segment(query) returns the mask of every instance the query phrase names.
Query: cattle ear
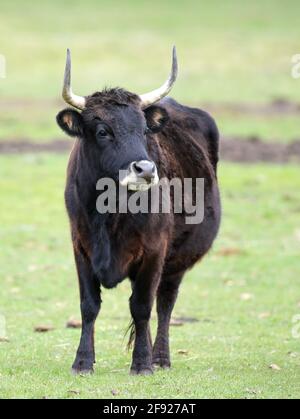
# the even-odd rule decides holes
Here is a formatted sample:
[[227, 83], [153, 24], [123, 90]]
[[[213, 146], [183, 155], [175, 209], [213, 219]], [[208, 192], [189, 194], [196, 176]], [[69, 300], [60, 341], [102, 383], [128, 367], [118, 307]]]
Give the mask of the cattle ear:
[[151, 106], [144, 111], [146, 120], [147, 122], [147, 126], [150, 130], [151, 132], [156, 133], [161, 131], [165, 126], [169, 119], [168, 113], [165, 109], [158, 106]]
[[57, 117], [56, 118], [57, 122], [61, 129], [67, 133], [69, 135], [73, 137], [82, 136], [83, 132], [83, 119], [80, 113], [70, 108], [67, 108], [58, 113]]

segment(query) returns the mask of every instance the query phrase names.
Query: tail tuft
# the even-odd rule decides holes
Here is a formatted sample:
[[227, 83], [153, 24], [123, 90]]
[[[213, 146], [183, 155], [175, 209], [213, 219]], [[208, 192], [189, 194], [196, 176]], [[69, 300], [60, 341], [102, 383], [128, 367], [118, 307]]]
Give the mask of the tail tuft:
[[124, 338], [129, 332], [129, 339], [127, 345], [127, 351], [130, 351], [132, 349], [135, 338], [135, 327], [134, 322], [132, 319], [125, 333]]

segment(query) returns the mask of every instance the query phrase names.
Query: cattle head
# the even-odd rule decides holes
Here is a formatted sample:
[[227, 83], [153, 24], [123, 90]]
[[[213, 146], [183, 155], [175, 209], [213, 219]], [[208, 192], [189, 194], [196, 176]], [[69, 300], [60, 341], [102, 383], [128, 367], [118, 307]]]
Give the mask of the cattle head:
[[[149, 156], [148, 149], [149, 135], [157, 133], [163, 129], [168, 120], [168, 116], [166, 110], [154, 104], [169, 93], [175, 81], [177, 74], [177, 64], [176, 51], [174, 46], [171, 73], [167, 81], [158, 89], [142, 95], [137, 95], [118, 88], [104, 90], [85, 97], [78, 96], [73, 93], [71, 87], [71, 59], [69, 49], [67, 55], [63, 92], [63, 98], [68, 104], [77, 109], [68, 108], [60, 112], [57, 116], [58, 125], [70, 136], [77, 137], [80, 143], [82, 157], [84, 158], [89, 166], [94, 168], [99, 176], [111, 177], [130, 190], [146, 189], [159, 182], [156, 165]], [[121, 170], [122, 176], [118, 177]]]

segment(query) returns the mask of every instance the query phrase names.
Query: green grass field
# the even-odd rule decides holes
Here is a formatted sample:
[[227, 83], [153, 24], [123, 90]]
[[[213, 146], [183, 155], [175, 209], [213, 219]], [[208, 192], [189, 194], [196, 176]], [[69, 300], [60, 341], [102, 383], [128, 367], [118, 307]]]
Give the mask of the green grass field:
[[[169, 71], [172, 44], [177, 44], [179, 63], [179, 77], [172, 94], [176, 99], [190, 104], [215, 103], [267, 103], [277, 99], [283, 99], [295, 102], [299, 101], [300, 82], [291, 78], [291, 57], [299, 51], [300, 2], [296, 0], [263, 0], [244, 3], [237, 0], [220, 1], [176, 0], [171, 2], [130, 0], [125, 1], [87, 0], [84, 4], [79, 0], [46, 1], [39, 5], [34, 1], [2, 0], [0, 22], [0, 54], [5, 55], [7, 62], [7, 79], [0, 79], [0, 99], [5, 102], [0, 108], [0, 141], [12, 139], [32, 139], [40, 141], [63, 137], [54, 124], [54, 115], [63, 104], [56, 106], [39, 101], [60, 99], [66, 48], [70, 47], [73, 53], [73, 88], [80, 94], [89, 94], [106, 86], [121, 86], [137, 93], [152, 90], [164, 81]], [[298, 137], [298, 119], [284, 115], [276, 121], [269, 117], [264, 123], [258, 118], [217, 115], [222, 133], [229, 135], [257, 135], [264, 139], [288, 142]]]
[[[160, 397], [214, 397], [257, 398], [300, 397], [300, 360], [299, 341], [292, 336], [292, 317], [300, 312], [299, 260], [300, 240], [300, 188], [299, 167], [221, 165], [220, 174], [224, 211], [221, 232], [213, 250], [205, 260], [187, 275], [174, 313], [175, 317], [195, 317], [199, 322], [171, 328], [173, 369], [167, 372], [159, 371], [152, 377], [132, 377], [128, 375], [130, 356], [125, 349], [124, 332], [130, 320], [128, 305], [130, 293], [129, 283], [125, 282], [115, 290], [104, 290], [102, 311], [97, 324], [96, 350], [98, 355], [95, 374], [91, 377], [75, 377], [69, 374], [79, 337], [79, 330], [66, 329], [65, 324], [70, 317], [79, 318], [79, 301], [67, 221], [63, 201], [64, 174], [67, 157], [26, 155], [22, 157], [0, 157], [1, 212], [0, 269], [3, 291], [0, 296], [0, 312], [6, 317], [8, 342], [0, 342], [0, 397], [57, 397], [64, 398], [115, 397], [125, 398]], [[54, 331], [43, 334], [34, 333], [34, 327], [42, 324], [53, 325]], [[270, 364], [279, 365], [280, 371], [269, 369]]]

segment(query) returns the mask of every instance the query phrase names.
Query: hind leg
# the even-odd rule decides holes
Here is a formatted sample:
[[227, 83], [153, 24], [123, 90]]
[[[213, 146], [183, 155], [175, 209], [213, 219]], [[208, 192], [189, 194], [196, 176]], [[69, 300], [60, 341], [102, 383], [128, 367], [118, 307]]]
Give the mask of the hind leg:
[[171, 316], [177, 297], [179, 287], [183, 277], [183, 272], [172, 276], [162, 277], [157, 293], [157, 303], [158, 325], [157, 334], [153, 350], [153, 357], [152, 362], [154, 366], [159, 366], [163, 368], [168, 368], [171, 366], [169, 344], [169, 328]]

